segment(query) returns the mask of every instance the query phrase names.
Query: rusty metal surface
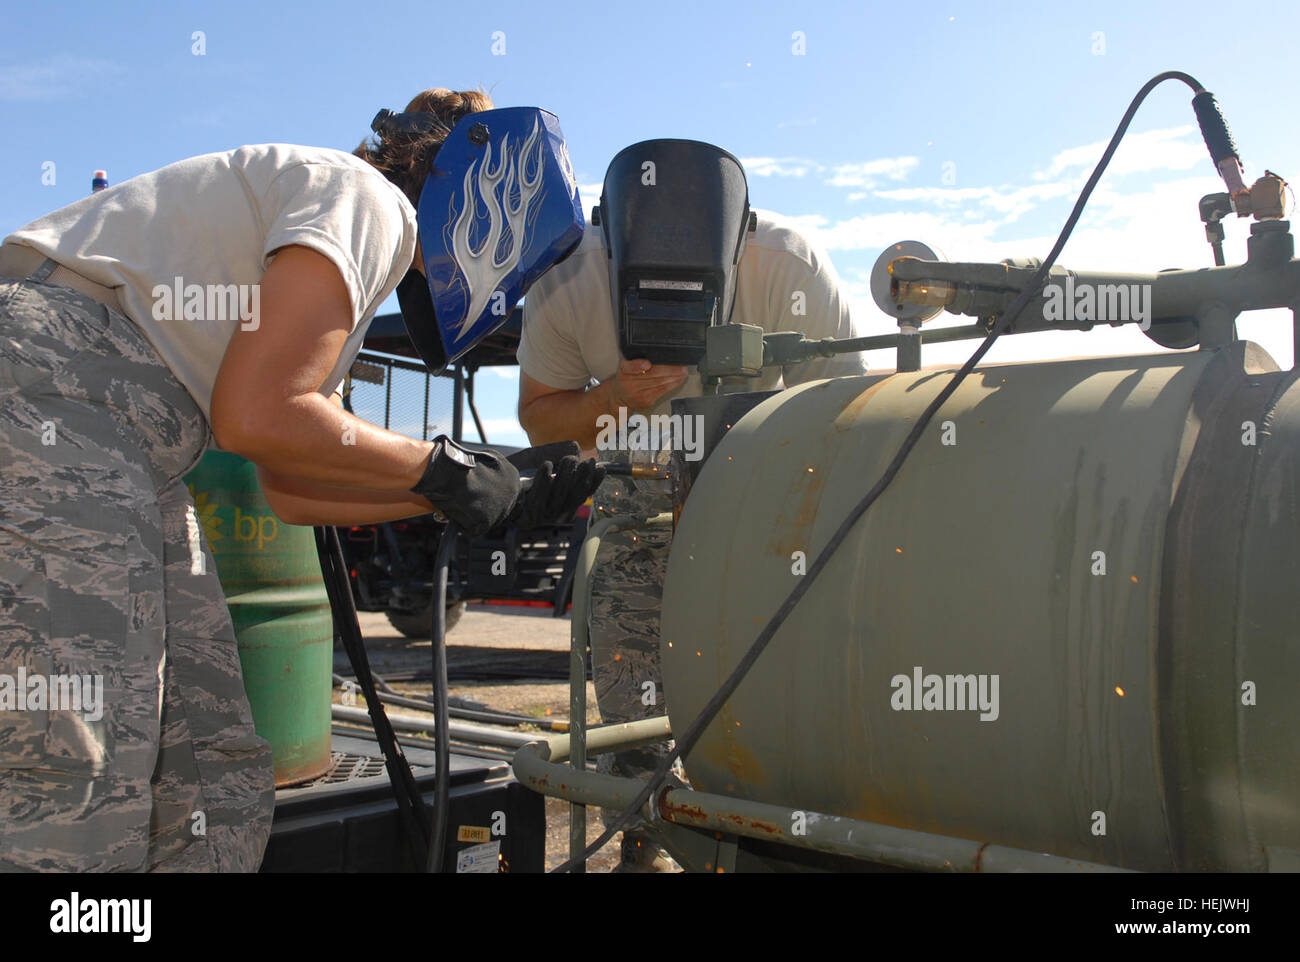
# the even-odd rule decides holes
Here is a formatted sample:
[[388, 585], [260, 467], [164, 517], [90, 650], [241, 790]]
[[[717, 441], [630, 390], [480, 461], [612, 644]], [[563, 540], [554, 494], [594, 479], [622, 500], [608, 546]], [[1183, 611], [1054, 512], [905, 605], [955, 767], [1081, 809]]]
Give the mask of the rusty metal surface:
[[671, 404], [672, 414], [683, 418], [696, 417], [702, 419], [701, 443], [698, 458], [687, 459], [684, 449], [674, 448], [670, 456], [669, 473], [672, 483], [674, 527], [693, 483], [709, 454], [736, 422], [755, 406], [779, 392], [773, 391], [760, 391], [686, 398], [674, 398]]
[[809, 811], [796, 811], [729, 797], [724, 798], [683, 789], [672, 789], [662, 794], [658, 807], [661, 818], [678, 824], [711, 829], [728, 834], [760, 839], [832, 854], [843, 855], [901, 869], [944, 872], [1105, 872], [1124, 871], [1110, 866], [964, 839], [941, 836]]
[[[1236, 704], [1238, 679], [1198, 667], [1205, 645], [1220, 645], [1292, 682], [1300, 675], [1293, 599], [1298, 532], [1293, 511], [1299, 437], [1273, 437], [1257, 450], [1276, 460], [1272, 499], [1254, 498], [1243, 560], [1255, 601], [1240, 616], [1262, 613], [1270, 633], [1235, 647], [1231, 637], [1160, 639], [1168, 514], [1208, 413], [1193, 395], [1218, 353], [1202, 352], [989, 367], [968, 379], [940, 412], [892, 486], [862, 521], [685, 763], [692, 784], [706, 792], [1103, 864], [1155, 870], [1181, 867], [1188, 849], [1207, 850], [1227, 811], [1216, 807], [1196, 830], [1165, 815], [1166, 793], [1185, 793], [1196, 772], [1167, 784], [1168, 740], [1184, 738], [1161, 691], [1169, 656], [1197, 678], [1198, 695]], [[668, 708], [682, 722], [695, 716], [793, 586], [799, 551], [811, 560], [951, 373], [932, 371], [824, 381], [787, 391], [755, 408], [723, 438], [694, 484], [677, 529], [666, 585], [661, 651]], [[1272, 835], [1253, 843], [1297, 848], [1296, 747], [1281, 747], [1279, 731], [1296, 731], [1294, 712], [1275, 701], [1246, 715], [1231, 751], [1252, 779], [1195, 786], [1211, 795], [1247, 790], [1244, 808], [1268, 808]], [[894, 710], [892, 678], [922, 672], [999, 676], [999, 713], [994, 721], [963, 710]], [[1290, 432], [1300, 416], [1282, 404], [1272, 434]], [[1243, 866], [1260, 867], [1228, 832], [1224, 836]], [[1238, 368], [1214, 375], [1221, 383], [1252, 376]], [[1105, 575], [1096, 574], [1096, 551], [1105, 551]], [[941, 443], [949, 420], [957, 443]]]
[[[838, 855], [902, 869], [959, 872], [1004, 871], [1062, 872], [1115, 871], [1112, 867], [962, 839], [933, 835], [808, 811], [796, 811], [737, 798], [695, 792], [674, 782], [662, 789], [643, 809], [652, 829], [689, 868], [703, 872], [723, 870], [722, 862], [712, 863], [724, 851], [734, 869], [737, 836], [775, 842], [795, 848]], [[572, 747], [570, 736], [560, 734], [519, 748], [512, 764], [517, 779], [536, 791], [586, 804], [619, 807], [628, 805], [643, 785], [643, 781], [576, 770], [564, 764]], [[668, 718], [657, 718], [592, 730], [589, 746], [594, 753], [617, 751], [671, 735]], [[702, 835], [682, 829], [709, 829], [717, 845]]]
[[335, 765], [335, 759], [327, 757], [323, 763], [314, 758], [296, 766], [286, 766], [282, 771], [277, 771], [274, 782], [275, 789], [286, 788], [313, 781], [331, 772]]

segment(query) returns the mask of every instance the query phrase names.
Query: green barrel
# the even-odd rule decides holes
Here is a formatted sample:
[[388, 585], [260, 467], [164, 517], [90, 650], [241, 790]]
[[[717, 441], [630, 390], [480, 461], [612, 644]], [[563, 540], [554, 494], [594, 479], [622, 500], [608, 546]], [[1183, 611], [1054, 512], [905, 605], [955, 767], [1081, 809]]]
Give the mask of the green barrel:
[[272, 745], [276, 787], [299, 783], [322, 775], [330, 766], [333, 627], [311, 528], [280, 523], [262, 495], [253, 464], [238, 456], [210, 450], [186, 478], [207, 541], [212, 550], [237, 636], [245, 686], [258, 734]]

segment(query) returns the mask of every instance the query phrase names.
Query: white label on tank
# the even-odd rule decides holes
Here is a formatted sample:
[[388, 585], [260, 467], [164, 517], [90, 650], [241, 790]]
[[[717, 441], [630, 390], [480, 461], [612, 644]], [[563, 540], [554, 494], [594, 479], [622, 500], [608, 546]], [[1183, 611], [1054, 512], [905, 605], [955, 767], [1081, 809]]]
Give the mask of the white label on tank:
[[676, 290], [693, 291], [702, 291], [704, 286], [701, 281], [640, 279], [639, 288], [646, 289]]
[[469, 847], [459, 852], [457, 859], [457, 873], [494, 874], [499, 873], [499, 858], [500, 840]]

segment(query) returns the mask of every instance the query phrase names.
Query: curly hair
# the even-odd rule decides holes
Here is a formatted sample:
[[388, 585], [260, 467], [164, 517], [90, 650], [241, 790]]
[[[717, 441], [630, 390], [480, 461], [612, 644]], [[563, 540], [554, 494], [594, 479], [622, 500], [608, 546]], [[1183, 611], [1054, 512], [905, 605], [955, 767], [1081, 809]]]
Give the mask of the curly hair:
[[352, 154], [371, 164], [402, 191], [414, 206], [418, 206], [419, 199], [432, 159], [455, 123], [467, 114], [492, 109], [494, 105], [486, 93], [479, 91], [454, 91], [444, 88], [436, 88], [421, 92], [409, 102], [404, 111], [435, 114], [441, 123], [424, 132], [377, 134], [362, 141]]

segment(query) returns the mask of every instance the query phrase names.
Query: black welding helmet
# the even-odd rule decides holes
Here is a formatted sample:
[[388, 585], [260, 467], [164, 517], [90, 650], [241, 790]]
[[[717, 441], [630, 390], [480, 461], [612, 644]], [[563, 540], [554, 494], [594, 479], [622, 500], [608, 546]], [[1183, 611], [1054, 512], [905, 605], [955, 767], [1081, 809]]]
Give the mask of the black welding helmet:
[[703, 358], [707, 328], [730, 322], [735, 296], [737, 269], [751, 223], [746, 178], [741, 164], [730, 152], [703, 142], [661, 138], [632, 145], [616, 155], [606, 172], [598, 214], [607, 255], [611, 294], [621, 353], [628, 359], [645, 358], [653, 363], [696, 364]]
[[[456, 122], [435, 155], [419, 199], [417, 221], [426, 276], [411, 269], [396, 289], [403, 320], [415, 348], [430, 370], [439, 373], [507, 321], [513, 308], [536, 279], [578, 247], [584, 227], [581, 203], [562, 133], [555, 115], [535, 107], [517, 107], [469, 113]], [[375, 120], [376, 129], [400, 129], [403, 123], [417, 125], [432, 114], [392, 114], [382, 110]]]

